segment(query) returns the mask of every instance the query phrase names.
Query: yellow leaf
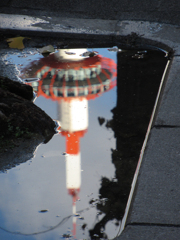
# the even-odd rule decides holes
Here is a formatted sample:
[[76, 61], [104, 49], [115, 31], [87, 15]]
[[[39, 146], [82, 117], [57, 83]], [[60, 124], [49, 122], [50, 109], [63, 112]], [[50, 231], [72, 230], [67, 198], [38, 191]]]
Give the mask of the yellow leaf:
[[25, 37], [16, 37], [14, 38], [10, 38], [5, 41], [7, 41], [10, 48], [12, 48], [23, 49], [24, 47], [23, 41]]

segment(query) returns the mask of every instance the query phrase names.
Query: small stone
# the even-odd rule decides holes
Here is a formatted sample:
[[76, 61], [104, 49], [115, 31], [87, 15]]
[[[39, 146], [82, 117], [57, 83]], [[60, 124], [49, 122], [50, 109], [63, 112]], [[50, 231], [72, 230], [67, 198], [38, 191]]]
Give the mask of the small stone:
[[46, 209], [42, 209], [44, 210], [40, 210], [39, 212], [44, 213], [44, 212], [48, 212], [50, 210]]

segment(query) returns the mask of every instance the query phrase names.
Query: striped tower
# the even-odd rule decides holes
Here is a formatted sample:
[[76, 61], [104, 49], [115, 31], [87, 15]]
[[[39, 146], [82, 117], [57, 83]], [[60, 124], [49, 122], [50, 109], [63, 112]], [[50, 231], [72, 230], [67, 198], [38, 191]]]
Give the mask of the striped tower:
[[68, 192], [72, 197], [73, 201], [73, 236], [76, 237], [76, 216], [75, 218], [76, 210], [76, 202], [78, 198], [78, 195], [80, 191], [81, 181], [81, 163], [80, 142], [80, 138], [83, 137], [88, 127], [88, 102], [86, 98], [81, 99], [75, 98], [70, 99], [62, 100], [59, 106], [61, 129], [61, 134], [66, 137], [66, 156], [65, 154], [66, 162], [66, 185]]
[[94, 51], [92, 55], [85, 49], [63, 49], [39, 60], [31, 63], [30, 66], [24, 69], [21, 76], [22, 79], [29, 78], [37, 78], [40, 80], [38, 81], [31, 82], [31, 85], [38, 96], [42, 96], [58, 102], [58, 112], [61, 129], [60, 134], [66, 138], [66, 152], [65, 156], [66, 162], [66, 185], [68, 192], [72, 197], [73, 201], [72, 203], [73, 207], [73, 236], [76, 237], [76, 203], [81, 185], [81, 163], [80, 138], [84, 136], [88, 128], [88, 100], [97, 98], [103, 93], [113, 88], [116, 84], [117, 67], [115, 62], [111, 59], [97, 55]]

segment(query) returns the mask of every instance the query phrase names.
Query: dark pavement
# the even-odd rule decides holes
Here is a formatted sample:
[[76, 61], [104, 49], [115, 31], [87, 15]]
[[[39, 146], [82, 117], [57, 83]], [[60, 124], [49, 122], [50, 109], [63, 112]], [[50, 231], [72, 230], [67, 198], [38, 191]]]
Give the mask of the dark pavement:
[[16, 30], [21, 31], [30, 31], [46, 33], [52, 32], [60, 34], [84, 34], [87, 36], [92, 35], [111, 36], [114, 42], [120, 41], [122, 36], [125, 37], [133, 32], [137, 33], [140, 38], [136, 38], [134, 42], [140, 41], [157, 46], [161, 46], [163, 49], [172, 50], [173, 56], [163, 79], [163, 85], [159, 97], [149, 129], [149, 134], [146, 139], [138, 167], [139, 174], [135, 176], [131, 193], [132, 201], [129, 202], [130, 207], [126, 213], [128, 217], [124, 219], [125, 229], [117, 239], [140, 240], [171, 239], [175, 240], [180, 238], [180, 190], [179, 186], [180, 180], [180, 96], [180, 46], [180, 1], [169, 1], [165, 0], [153, 1], [129, 1], [125, 0], [117, 1], [103, 1], [58, 1], [54, 0], [48, 1], [34, 1], [11, 0], [0, 2], [0, 28], [4, 31]]
[[179, 25], [180, 23], [180, 2], [177, 0], [170, 1], [164, 0], [154, 1], [148, 0], [144, 1], [138, 0], [134, 1], [120, 0], [110, 0], [112, 1], [104, 0], [93, 1], [82, 0], [84, 1], [76, 0], [70, 0], [64, 1], [50, 0], [52, 1], [44, 0], [33, 0], [29, 1], [25, 0], [11, 0], [7, 1], [1, 1], [0, 6], [1, 10], [0, 11], [1, 13], [20, 14], [28, 14], [38, 16], [46, 15], [60, 17], [94, 19], [117, 20], [134, 20], [138, 21], [140, 20], [174, 24]]

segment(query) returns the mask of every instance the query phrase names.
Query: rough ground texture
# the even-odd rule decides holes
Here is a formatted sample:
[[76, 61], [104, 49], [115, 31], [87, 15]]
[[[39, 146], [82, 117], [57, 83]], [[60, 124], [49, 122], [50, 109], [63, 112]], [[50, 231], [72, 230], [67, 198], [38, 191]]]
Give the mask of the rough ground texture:
[[143, 1], [139, 0], [135, 1], [117, 0], [110, 1], [106, 0], [91, 1], [83, 0], [84, 1], [76, 0], [75, 1], [69, 0], [65, 1], [51, 0], [52, 1], [44, 0], [33, 0], [29, 1], [25, 0], [24, 1], [18, 0], [12, 0], [8, 1], [1, 1], [0, 6], [0, 13], [21, 14], [28, 14], [37, 15], [38, 17], [55, 16], [72, 17], [81, 18], [102, 19], [131, 20], [142, 20], [158, 22], [163, 23], [180, 24], [180, 2], [176, 0], [171, 1], [163, 0], [153, 1], [149, 0]]
[[10, 136], [19, 137], [24, 135], [24, 133], [37, 133], [42, 135], [46, 138], [53, 135], [55, 132], [54, 127], [55, 129], [55, 124], [51, 118], [43, 111], [35, 105], [30, 101], [33, 96], [33, 92], [31, 87], [26, 85], [11, 81], [7, 78], [1, 77], [0, 80], [0, 132], [1, 138], [5, 138]]
[[[17, 154], [17, 148], [23, 143], [30, 141], [23, 149], [20, 147], [18, 152], [22, 152], [22, 155], [27, 155], [23, 151], [30, 153], [29, 147], [33, 150], [36, 146], [42, 142], [46, 142], [54, 135], [55, 131], [55, 124], [53, 120], [43, 111], [30, 101], [33, 97], [33, 91], [31, 86], [26, 85], [16, 82], [14, 82], [9, 79], [4, 77], [0, 77], [0, 162], [3, 157], [5, 151], [7, 157], [7, 152], [11, 155], [10, 159], [14, 159], [13, 152]], [[3, 169], [4, 160], [0, 164], [0, 170]], [[25, 160], [29, 159], [29, 155], [25, 157]], [[19, 154], [18, 159], [21, 158]]]

